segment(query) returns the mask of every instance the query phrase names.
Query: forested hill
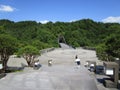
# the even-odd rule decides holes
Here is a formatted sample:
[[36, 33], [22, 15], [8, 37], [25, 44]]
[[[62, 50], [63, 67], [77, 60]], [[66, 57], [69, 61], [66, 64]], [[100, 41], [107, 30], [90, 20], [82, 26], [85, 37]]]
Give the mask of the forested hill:
[[[31, 48], [34, 50], [33, 47], [37, 48], [39, 50], [46, 48], [53, 47], [58, 47], [58, 37], [60, 38], [60, 42], [64, 41], [64, 39], [65, 38], [67, 44], [68, 44], [74, 47], [84, 47], [82, 46], [94, 47], [96, 48], [97, 56], [102, 60], [114, 60], [116, 57], [120, 59], [120, 24], [116, 23], [108, 23], [96, 22], [92, 20], [88, 19], [84, 19], [73, 22], [58, 22], [52, 23], [54, 22], [49, 22], [45, 24], [38, 23], [34, 21], [27, 21], [15, 22], [8, 20], [0, 20], [0, 40], [3, 40], [1, 41], [0, 42], [0, 50], [5, 47], [6, 48], [5, 46], [1, 46], [2, 44], [1, 42], [4, 42], [4, 45], [8, 46], [9, 44], [5, 39], [9, 41], [12, 40], [11, 37], [16, 38], [17, 40], [18, 45], [16, 49], [17, 49], [18, 52], [22, 47], [29, 48], [28, 47]], [[10, 39], [11, 40], [8, 40], [8, 36], [5, 36], [7, 35], [11, 36]], [[32, 45], [30, 46], [27, 45]], [[29, 46], [27, 47], [24, 46]], [[63, 38], [61, 37], [65, 37]]]
[[20, 45], [19, 46], [31, 45], [35, 46], [39, 49], [42, 49], [48, 47], [57, 47], [58, 45], [58, 37], [60, 36], [64, 36], [65, 40], [66, 40], [67, 44], [74, 46], [74, 47], [87, 46], [95, 47], [101, 45], [101, 44], [106, 42], [108, 39], [109, 38], [113, 36], [117, 36], [120, 37], [120, 24], [116, 23], [108, 23], [96, 22], [92, 20], [88, 19], [84, 19], [80, 20], [72, 22], [58, 22], [52, 23], [54, 22], [49, 22], [45, 24], [38, 23], [34, 21], [24, 21], [16, 22], [8, 20], [0, 20], [0, 33], [4, 33], [9, 34], [14, 37], [18, 40]]

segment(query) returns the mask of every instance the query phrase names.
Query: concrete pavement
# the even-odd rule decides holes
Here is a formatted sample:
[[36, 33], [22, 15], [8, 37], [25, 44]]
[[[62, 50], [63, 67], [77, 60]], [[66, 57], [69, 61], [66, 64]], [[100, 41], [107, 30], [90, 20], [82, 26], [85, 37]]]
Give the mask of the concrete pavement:
[[78, 67], [74, 66], [72, 67], [68, 65], [64, 66], [65, 65], [54, 65], [50, 67], [43, 65], [41, 69], [37, 70], [33, 70], [32, 68], [26, 68], [24, 71], [15, 73], [8, 74], [8, 75], [0, 80], [0, 90], [97, 90], [96, 84], [95, 83], [93, 79], [89, 76], [89, 72], [83, 67]]
[[[81, 48], [78, 49], [55, 49], [54, 51], [46, 53], [40, 56], [39, 59], [42, 66], [39, 70], [35, 70], [32, 68], [25, 68], [23, 71], [19, 72], [11, 73], [7, 74], [7, 76], [1, 79], [0, 80], [0, 90], [118, 90], [116, 89], [111, 89], [105, 88], [102, 84], [97, 81], [97, 78], [101, 76], [97, 76], [93, 73], [89, 72], [87, 68], [84, 67], [84, 63], [88, 60], [97, 62], [97, 64], [102, 63], [97, 59], [95, 51], [87, 50], [85, 50]], [[74, 61], [75, 61], [75, 55], [79, 55], [78, 56], [81, 60], [81, 66], [79, 67], [77, 67]], [[8, 65], [13, 66], [18, 64], [15, 63], [18, 63], [14, 61], [14, 58], [11, 58], [8, 64]], [[48, 65], [48, 60], [49, 60], [51, 59], [53, 60], [53, 64], [50, 68]], [[21, 65], [19, 64], [24, 62], [22, 62], [18, 62], [20, 63], [17, 65]], [[15, 59], [16, 61], [16, 58]]]

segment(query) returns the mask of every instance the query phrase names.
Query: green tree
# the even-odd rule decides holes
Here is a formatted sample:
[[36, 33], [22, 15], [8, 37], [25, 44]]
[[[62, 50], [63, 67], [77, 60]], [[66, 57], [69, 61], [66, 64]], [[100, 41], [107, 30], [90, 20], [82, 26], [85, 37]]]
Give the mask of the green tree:
[[8, 59], [9, 61], [9, 56], [13, 54], [17, 49], [17, 40], [11, 36], [9, 35], [4, 34], [0, 34], [0, 51], [1, 59], [3, 63], [3, 69], [6, 70]]
[[97, 51], [96, 49], [97, 52], [97, 56], [102, 60], [104, 60], [107, 61], [105, 60], [110, 61], [114, 61], [116, 57], [117, 58], [120, 58], [120, 44], [119, 46], [120, 41], [120, 37], [119, 33], [117, 34], [112, 34], [105, 39], [103, 44], [101, 44], [97, 46]]
[[36, 47], [29, 45], [26, 46], [21, 48], [20, 48], [18, 52], [18, 55], [22, 55], [23, 57], [24, 59], [25, 57], [26, 62], [27, 60], [28, 66], [30, 66], [34, 63], [34, 59], [38, 56], [36, 55], [40, 55], [39, 51]]
[[96, 52], [97, 56], [100, 60], [107, 61], [108, 61], [108, 56], [106, 52], [106, 46], [103, 42], [103, 44], [99, 44], [96, 48]]
[[[118, 23], [110, 23], [94, 22], [93, 20], [89, 19], [84, 19], [80, 20], [72, 22], [54, 22], [56, 23], [49, 22], [46, 24], [36, 23], [38, 22], [32, 21], [27, 21], [15, 22], [7, 20], [0, 20], [0, 33], [4, 33], [4, 32], [13, 36], [19, 40], [20, 44], [23, 45], [31, 45], [33, 41], [39, 40], [44, 48], [51, 47], [56, 47], [58, 46], [57, 39], [59, 35], [63, 35], [65, 37], [67, 44], [77, 47], [82, 46], [82, 47], [86, 46], [91, 47], [95, 47], [100, 44], [104, 43], [104, 39], [106, 39], [106, 37], [110, 36], [113, 34], [115, 34], [120, 33], [120, 24]], [[38, 42], [35, 44], [39, 47], [39, 42]], [[120, 52], [118, 51], [113, 51], [116, 52]], [[40, 49], [42, 49], [41, 47]], [[38, 43], [38, 46], [37, 44]]]
[[4, 28], [3, 26], [0, 26], [0, 34], [4, 34], [5, 33]]
[[120, 58], [120, 37], [119, 33], [117, 34], [113, 34], [107, 38], [105, 43], [107, 47], [106, 53], [107, 52], [109, 56]]

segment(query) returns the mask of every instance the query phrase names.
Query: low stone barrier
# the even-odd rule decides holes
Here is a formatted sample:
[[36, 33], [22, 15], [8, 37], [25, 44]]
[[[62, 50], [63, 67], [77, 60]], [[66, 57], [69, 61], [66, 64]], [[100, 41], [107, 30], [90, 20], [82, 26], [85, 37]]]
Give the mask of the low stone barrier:
[[41, 50], [40, 49], [40, 53], [43, 54], [54, 50], [55, 48], [53, 46], [52, 48], [49, 48]]
[[95, 52], [96, 48], [87, 46], [85, 46], [81, 48], [89, 50], [94, 50]]

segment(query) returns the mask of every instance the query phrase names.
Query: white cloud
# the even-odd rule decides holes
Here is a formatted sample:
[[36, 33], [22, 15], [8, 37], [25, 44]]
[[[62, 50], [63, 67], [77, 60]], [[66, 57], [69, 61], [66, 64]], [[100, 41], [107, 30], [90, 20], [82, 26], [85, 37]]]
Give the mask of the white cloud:
[[8, 5], [0, 5], [0, 11], [7, 12], [12, 12], [16, 9]]
[[68, 22], [74, 22], [78, 20], [76, 20], [71, 20]]
[[44, 21], [40, 21], [40, 23], [45, 24], [49, 22], [48, 20], [42, 20]]
[[109, 17], [108, 17], [102, 20], [104, 23], [120, 23], [120, 16], [116, 17], [111, 16]]

